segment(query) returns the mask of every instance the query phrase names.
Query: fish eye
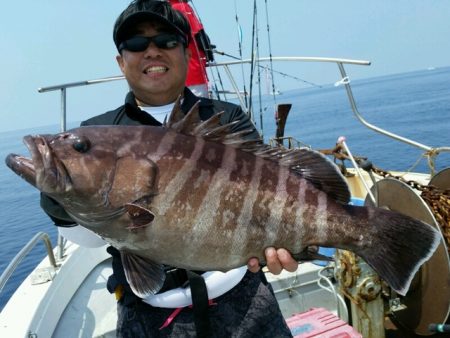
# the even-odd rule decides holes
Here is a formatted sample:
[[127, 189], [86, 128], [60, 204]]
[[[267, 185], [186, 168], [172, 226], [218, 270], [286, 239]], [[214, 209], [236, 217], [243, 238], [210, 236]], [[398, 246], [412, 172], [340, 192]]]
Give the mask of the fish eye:
[[84, 153], [88, 151], [90, 149], [91, 145], [89, 139], [88, 139], [85, 137], [81, 136], [74, 140], [73, 145], [74, 150], [80, 153]]

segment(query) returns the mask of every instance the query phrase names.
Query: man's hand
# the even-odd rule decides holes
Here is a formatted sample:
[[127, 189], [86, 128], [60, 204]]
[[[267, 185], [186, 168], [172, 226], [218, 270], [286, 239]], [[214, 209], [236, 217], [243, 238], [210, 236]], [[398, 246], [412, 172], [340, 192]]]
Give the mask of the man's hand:
[[[265, 250], [266, 264], [268, 269], [271, 273], [276, 275], [280, 274], [283, 269], [292, 272], [296, 270], [298, 266], [298, 262], [294, 260], [290, 253], [286, 250], [281, 248], [276, 250], [274, 247], [270, 247]], [[256, 258], [250, 258], [247, 265], [249, 270], [254, 273], [258, 272], [260, 268], [259, 264], [259, 260]]]

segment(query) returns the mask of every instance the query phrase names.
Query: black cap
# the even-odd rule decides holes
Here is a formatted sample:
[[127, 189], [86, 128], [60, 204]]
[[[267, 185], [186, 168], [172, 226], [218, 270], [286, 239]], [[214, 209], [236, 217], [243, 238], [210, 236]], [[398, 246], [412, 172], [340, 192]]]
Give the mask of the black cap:
[[170, 4], [166, 1], [152, 0], [135, 0], [120, 14], [115, 23], [113, 33], [113, 40], [118, 50], [120, 43], [127, 39], [132, 35], [137, 24], [148, 21], [162, 23], [170, 31], [183, 37], [185, 41], [185, 47], [188, 44], [191, 33], [190, 27], [188, 21], [182, 13], [172, 8]]

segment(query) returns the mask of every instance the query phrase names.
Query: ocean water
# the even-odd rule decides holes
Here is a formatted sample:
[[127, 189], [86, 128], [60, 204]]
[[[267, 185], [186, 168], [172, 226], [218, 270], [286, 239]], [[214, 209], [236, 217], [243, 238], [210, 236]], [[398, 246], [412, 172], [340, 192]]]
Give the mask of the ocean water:
[[[328, 85], [323, 87], [289, 91], [276, 96], [276, 101], [271, 97], [266, 97], [262, 102], [264, 136], [266, 140], [275, 133], [274, 114], [274, 104], [289, 102], [293, 104], [288, 120], [285, 133], [317, 149], [326, 149], [333, 148], [338, 137], [345, 136], [349, 147], [354, 155], [367, 157], [379, 168], [394, 170], [408, 170], [415, 163], [414, 171], [429, 172], [427, 163], [423, 156], [423, 151], [387, 138], [361, 125], [352, 112], [343, 86]], [[359, 110], [367, 121], [378, 126], [431, 147], [450, 146], [450, 67], [361, 80], [353, 82], [352, 88]], [[32, 237], [39, 231], [47, 232], [55, 245], [57, 231], [48, 218], [39, 207], [39, 192], [17, 176], [0, 161], [0, 206], [1, 233], [0, 238], [0, 272], [3, 272], [11, 260]], [[0, 309], [5, 305], [10, 296], [32, 269], [45, 255], [45, 246], [40, 243], [32, 251], [14, 273], [0, 295]], [[52, 126], [0, 133], [0, 157], [4, 158], [10, 153], [29, 154], [21, 139], [25, 134], [52, 133], [59, 132], [56, 124]], [[450, 153], [443, 153], [436, 159], [436, 171], [450, 166]], [[259, 121], [259, 108], [255, 112], [255, 120]]]

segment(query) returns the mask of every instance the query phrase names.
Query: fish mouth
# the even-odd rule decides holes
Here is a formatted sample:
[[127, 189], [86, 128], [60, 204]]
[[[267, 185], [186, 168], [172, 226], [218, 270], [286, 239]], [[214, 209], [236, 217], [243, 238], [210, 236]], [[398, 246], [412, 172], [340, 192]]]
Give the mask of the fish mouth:
[[[34, 186], [36, 186], [36, 174], [35, 165], [32, 159], [21, 155], [15, 154], [9, 154], [5, 160], [7, 166], [15, 173], [29, 183]], [[32, 156], [36, 158], [39, 153], [35, 144], [32, 136], [29, 135], [24, 137], [23, 141], [29, 150]]]
[[10, 154], [5, 158], [6, 165], [18, 175], [34, 186], [36, 186], [36, 177], [34, 165], [31, 159], [20, 155], [14, 154]]
[[40, 135], [34, 136], [28, 135], [23, 138], [24, 143], [27, 147], [31, 155], [31, 158], [16, 154], [9, 154], [5, 160], [7, 166], [20, 177], [43, 192], [51, 193], [57, 191], [66, 190], [70, 182], [69, 176], [65, 167], [62, 162], [55, 157], [45, 137]]

